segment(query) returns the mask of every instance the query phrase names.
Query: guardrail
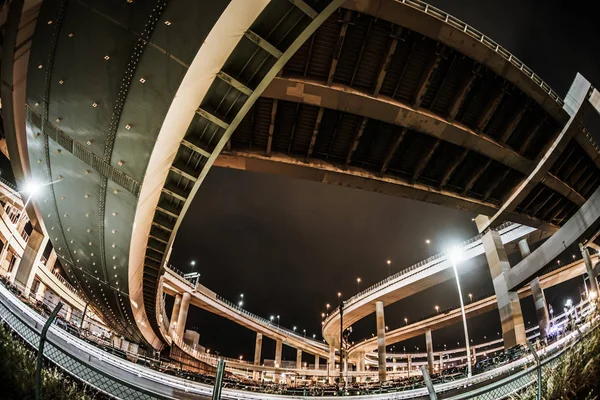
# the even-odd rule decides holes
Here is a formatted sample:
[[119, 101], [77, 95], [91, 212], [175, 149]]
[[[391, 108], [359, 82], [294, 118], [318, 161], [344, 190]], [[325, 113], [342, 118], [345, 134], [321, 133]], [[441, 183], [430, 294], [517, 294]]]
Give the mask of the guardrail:
[[[44, 356], [74, 377], [99, 390], [112, 396], [124, 399], [141, 399], [152, 398], [171, 399], [176, 392], [192, 395], [211, 396], [212, 388], [206, 384], [193, 382], [159, 372], [108, 353], [64, 331], [53, 325], [44, 352]], [[0, 318], [25, 340], [35, 347], [39, 337], [39, 330], [45, 320], [0, 285]], [[435, 389], [437, 393], [469, 387], [468, 391], [455, 398], [471, 398], [482, 393], [488, 393], [502, 389], [505, 382], [519, 379], [524, 375], [535, 373], [537, 367], [531, 366], [500, 381], [491, 379], [513, 371], [517, 364], [512, 363], [472, 377], [436, 384]], [[551, 345], [543, 351], [546, 360], [553, 360], [563, 355], [565, 350], [576, 344], [582, 336], [578, 329]], [[420, 388], [398, 392], [355, 396], [356, 399], [407, 399], [427, 395], [426, 389]], [[260, 392], [256, 393], [247, 391], [223, 389], [223, 399], [251, 399], [255, 400], [280, 399], [283, 396]], [[585, 335], [595, 328], [588, 322], [581, 326], [581, 332]], [[518, 390], [533, 384], [535, 380], [519, 380]], [[531, 364], [533, 357], [529, 355], [518, 361], [518, 365]], [[81, 354], [87, 355], [82, 359]]]
[[[262, 324], [268, 325], [270, 329], [278, 331], [286, 335], [290, 335], [307, 342], [312, 345], [320, 347], [324, 351], [328, 351], [328, 347], [322, 342], [300, 334], [293, 330], [278, 326], [268, 319], [261, 317], [246, 310], [234, 303], [217, 294], [216, 295], [216, 299], [228, 308], [240, 314], [242, 314]], [[185, 278], [184, 273], [171, 266], [164, 268], [180, 276], [193, 287], [195, 286]]]
[[[367, 296], [374, 292], [381, 287], [386, 285], [400, 278], [417, 269], [434, 261], [439, 260], [447, 256], [446, 252], [440, 252], [430, 257], [410, 266], [384, 279], [356, 294], [343, 302], [345, 308]], [[480, 234], [459, 244], [458, 246], [463, 247], [467, 246], [481, 239], [483, 235]], [[518, 225], [511, 222], [505, 222], [495, 229], [499, 231], [514, 225]], [[339, 306], [334, 309], [325, 320], [325, 325], [335, 316], [336, 312], [339, 312]]]

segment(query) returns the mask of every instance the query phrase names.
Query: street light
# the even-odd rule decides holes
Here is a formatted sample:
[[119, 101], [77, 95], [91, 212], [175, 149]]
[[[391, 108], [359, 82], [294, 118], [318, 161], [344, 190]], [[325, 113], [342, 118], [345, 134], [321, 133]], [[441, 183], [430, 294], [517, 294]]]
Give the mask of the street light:
[[473, 300], [473, 296], [470, 292], [468, 295], [470, 299], [471, 303]]
[[280, 315], [277, 315], [277, 317], [278, 325], [277, 325], [279, 329], [280, 321]]
[[430, 253], [430, 246], [429, 246], [431, 242], [429, 239], [426, 239], [425, 242], [427, 245], [428, 250], [427, 252], [428, 257]]
[[405, 323], [407, 326], [408, 322], [408, 319], [406, 318], [404, 318]]
[[190, 264], [193, 268], [196, 264], [196, 261], [194, 260], [193, 259], [190, 263]]
[[326, 305], [326, 312], [327, 316], [328, 316], [330, 305], [328, 302]]
[[305, 339], [306, 337], [306, 329], [303, 329], [304, 337]]
[[359, 288], [360, 286], [361, 278], [359, 277], [356, 279], [357, 283], [357, 294], [360, 290]]
[[386, 262], [388, 267], [388, 277], [391, 276], [391, 260], [388, 259]]
[[293, 326], [293, 331], [295, 332], [297, 328], [296, 326]]
[[435, 308], [437, 313], [439, 313], [439, 306], [436, 305]]
[[465, 341], [467, 356], [467, 371], [469, 379], [472, 375], [471, 362], [471, 356], [467, 324], [465, 311], [459, 279], [457, 268], [456, 264], [461, 260], [462, 256], [462, 252], [460, 248], [456, 247], [452, 247], [447, 253], [449, 257], [452, 264], [455, 276], [460, 303], [464, 329]]

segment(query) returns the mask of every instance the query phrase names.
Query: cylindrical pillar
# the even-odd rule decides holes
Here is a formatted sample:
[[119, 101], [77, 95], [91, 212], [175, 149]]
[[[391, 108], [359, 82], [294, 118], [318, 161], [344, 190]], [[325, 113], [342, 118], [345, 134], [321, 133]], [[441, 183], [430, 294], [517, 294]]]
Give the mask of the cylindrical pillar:
[[377, 334], [378, 356], [378, 373], [380, 382], [384, 382], [386, 379], [386, 356], [385, 333], [385, 325], [384, 310], [384, 306], [382, 301], [376, 301], [376, 316]]
[[330, 343], [330, 347], [328, 365], [328, 370], [329, 382], [331, 385], [334, 381], [335, 367], [335, 347], [333, 343], [334, 342]]
[[302, 350], [298, 349], [297, 348], [296, 363], [296, 369], [301, 369], [302, 367]]
[[407, 356], [407, 377], [410, 377], [410, 374], [412, 366], [412, 359], [410, 354], [408, 355]]
[[590, 287], [592, 291], [596, 293], [596, 295], [600, 295], [598, 288], [598, 284], [593, 268], [588, 249], [580, 242], [579, 245], [584, 261], [589, 278], [590, 282]]
[[545, 339], [547, 335], [550, 324], [550, 320], [548, 310], [544, 293], [543, 289], [540, 285], [539, 278], [537, 277], [531, 281], [530, 285], [535, 305], [539, 329], [540, 337], [541, 340]]
[[426, 342], [427, 358], [429, 373], [431, 376], [434, 372], [434, 361], [433, 350], [432, 333], [431, 329], [428, 329], [425, 334], [426, 338]]
[[177, 294], [175, 297], [174, 304], [171, 316], [170, 323], [170, 331], [175, 331], [175, 330], [177, 323], [180, 308], [181, 302], [181, 295]]
[[317, 370], [319, 369], [319, 365], [320, 359], [319, 355], [315, 355], [315, 362], [314, 369]]
[[524, 238], [518, 242], [518, 246], [520, 251], [520, 253], [523, 259], [527, 257], [531, 252], [526, 238]]
[[36, 292], [36, 300], [39, 301], [43, 302], [45, 297], [46, 287], [46, 286], [43, 282], [39, 282], [39, 285]]
[[281, 367], [282, 353], [282, 341], [283, 340], [279, 339], [277, 340], [276, 340], [275, 359], [276, 368], [277, 367]]
[[[275, 365], [276, 369], [281, 367], [282, 353], [282, 341], [283, 340], [280, 339], [276, 340], [275, 357]], [[274, 381], [275, 383], [279, 383], [280, 377], [280, 373], [276, 372], [274, 374]]]
[[[261, 357], [262, 346], [263, 336], [262, 334], [257, 332], [256, 337], [255, 351], [254, 358], [254, 365], [260, 365]], [[260, 378], [260, 372], [256, 371], [255, 370], [253, 374], [254, 380], [259, 380]]]
[[191, 293], [187, 292], [183, 294], [177, 320], [176, 333], [177, 337], [181, 340], [183, 340], [189, 307], [189, 305], [191, 298]]

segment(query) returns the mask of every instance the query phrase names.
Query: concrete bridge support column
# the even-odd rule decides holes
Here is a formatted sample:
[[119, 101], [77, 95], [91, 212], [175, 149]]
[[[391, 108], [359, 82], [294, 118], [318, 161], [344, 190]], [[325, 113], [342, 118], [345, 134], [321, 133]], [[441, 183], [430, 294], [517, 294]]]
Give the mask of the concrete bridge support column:
[[384, 306], [382, 301], [378, 301], [376, 304], [376, 317], [377, 333], [378, 355], [378, 369], [379, 381], [382, 382], [386, 381], [386, 356], [385, 333], [385, 325], [384, 310]]
[[334, 383], [335, 367], [335, 347], [333, 343], [329, 345], [331, 346], [330, 347], [328, 365], [328, 369], [329, 383], [332, 384]]
[[296, 365], [296, 369], [301, 369], [302, 367], [302, 350], [298, 349], [297, 348]]
[[471, 364], [474, 365], [476, 364], [477, 360], [477, 356], [476, 349], [475, 347], [471, 347]]
[[46, 285], [42, 282], [40, 280], [36, 293], [36, 300], [39, 301], [43, 301], [45, 296], [46, 289]]
[[66, 304], [65, 317], [65, 321], [69, 322], [71, 321], [72, 313], [72, 306]]
[[23, 292], [27, 296], [28, 296], [35, 274], [37, 264], [41, 257], [48, 241], [48, 237], [34, 229], [31, 234], [24, 250], [23, 256], [14, 275], [16, 284]]
[[443, 369], [443, 360], [444, 354], [442, 353], [440, 353], [439, 358], [439, 368], [440, 374]]
[[176, 331], [176, 335], [183, 341], [183, 337], [187, 320], [188, 310], [189, 312], [189, 306], [191, 298], [191, 294], [187, 292], [182, 295], [182, 298], [177, 320]]
[[319, 355], [315, 355], [314, 369], [317, 370], [319, 369], [319, 365], [320, 359]]
[[[276, 369], [281, 367], [282, 355], [282, 340], [278, 339], [277, 341], [276, 339], [275, 358], [275, 365]], [[275, 372], [274, 377], [274, 381], [275, 383], [279, 383], [280, 377], [280, 373]]]
[[275, 361], [276, 367], [281, 367], [282, 355], [282, 346], [283, 344], [281, 339], [277, 339], [279, 340], [276, 340], [275, 357]]
[[593, 266], [590, 257], [588, 248], [584, 246], [581, 242], [579, 245], [586, 268], [587, 272], [590, 282], [591, 290], [595, 292], [598, 296], [600, 293], [598, 287], [598, 282], [596, 278], [596, 274], [594, 272]]
[[434, 359], [433, 350], [432, 333], [431, 329], [428, 329], [425, 334], [426, 338], [426, 342], [427, 358], [429, 373], [430, 375], [434, 373]]
[[171, 316], [169, 327], [169, 333], [174, 332], [176, 327], [181, 303], [181, 295], [176, 295], [175, 297], [174, 304]]
[[518, 242], [518, 246], [520, 251], [520, 253], [523, 259], [527, 257], [531, 252], [526, 238], [523, 239], [522, 239]]
[[407, 358], [407, 377], [411, 377], [410, 376], [412, 365], [412, 360], [411, 355], [408, 355]]
[[[504, 344], [504, 348], [510, 348], [517, 345], [526, 343], [525, 327], [518, 295], [517, 291], [509, 291], [504, 274], [510, 270], [510, 266], [506, 252], [501, 240], [499, 233], [493, 229], [489, 229], [482, 237], [482, 241], [486, 257], [493, 281], [494, 288], [497, 298], [499, 312], [501, 321]], [[476, 217], [476, 223], [479, 228], [487, 226], [489, 219], [487, 216], [480, 215]]]
[[[259, 366], [261, 363], [261, 356], [262, 346], [263, 336], [261, 333], [257, 333], [256, 336], [256, 340], [254, 358], [254, 365]], [[253, 376], [254, 380], [259, 380], [261, 375], [259, 371], [254, 371]]]
[[52, 249], [46, 262], [46, 268], [51, 271], [52, 271], [56, 263], [57, 257], [57, 255], [54, 249]]
[[541, 340], [545, 339], [547, 335], [550, 324], [550, 320], [546, 301], [543, 289], [540, 285], [539, 277], [537, 277], [531, 281], [530, 285], [535, 305], [537, 318], [539, 327], [540, 337]]

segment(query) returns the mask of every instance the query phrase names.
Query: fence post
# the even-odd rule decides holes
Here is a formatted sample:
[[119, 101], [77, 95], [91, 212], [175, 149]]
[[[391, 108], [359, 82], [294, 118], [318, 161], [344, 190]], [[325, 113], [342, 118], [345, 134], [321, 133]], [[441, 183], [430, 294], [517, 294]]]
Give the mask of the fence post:
[[539, 357], [535, 349], [529, 340], [526, 341], [527, 345], [530, 351], [534, 357], [537, 367], [537, 395], [536, 399], [540, 400], [542, 399], [541, 395], [542, 383], [541, 365]]
[[428, 371], [425, 365], [421, 365], [421, 369], [425, 383], [429, 393], [429, 396], [430, 400], [437, 400], [437, 396], [432, 382]]
[[220, 400], [221, 398], [222, 384], [223, 377], [225, 370], [225, 360], [221, 358], [221, 359], [218, 360], [215, 381], [213, 391], [213, 393], [212, 400]]
[[36, 374], [35, 395], [36, 400], [41, 400], [41, 372], [44, 346], [47, 332], [50, 326], [56, 317], [58, 313], [62, 307], [63, 303], [59, 301], [58, 303], [46, 321], [44, 325], [40, 336], [38, 349], [36, 370]]

